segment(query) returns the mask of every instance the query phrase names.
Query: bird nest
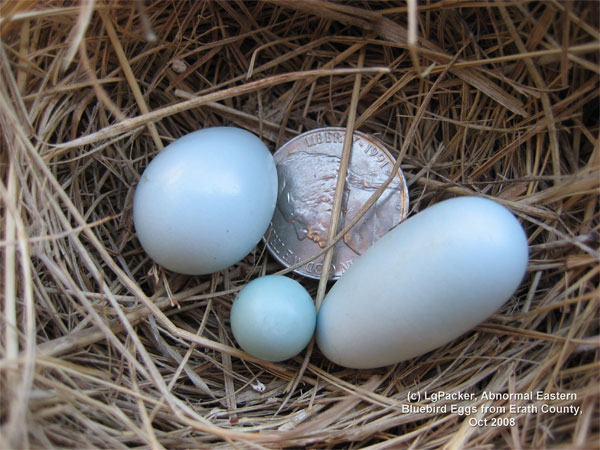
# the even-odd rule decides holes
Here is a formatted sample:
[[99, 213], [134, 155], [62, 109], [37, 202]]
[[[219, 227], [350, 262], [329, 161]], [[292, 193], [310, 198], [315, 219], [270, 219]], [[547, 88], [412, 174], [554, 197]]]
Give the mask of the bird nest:
[[[599, 51], [598, 4], [594, 2], [495, 2], [283, 1], [30, 2], [17, 0], [0, 5], [0, 178], [2, 283], [0, 325], [0, 441], [10, 448], [202, 448], [206, 447], [417, 448], [586, 448], [599, 446], [598, 232], [599, 220]], [[355, 370], [333, 365], [314, 348], [282, 363], [266, 363], [242, 353], [232, 336], [228, 317], [235, 294], [254, 277], [283, 271], [261, 242], [242, 262], [208, 276], [184, 276], [158, 268], [139, 246], [132, 220], [132, 197], [142, 170], [165, 145], [194, 129], [228, 124], [255, 132], [272, 151], [303, 131], [330, 126], [350, 127], [381, 139], [401, 163], [410, 191], [410, 216], [447, 197], [470, 195], [492, 198], [509, 208], [523, 225], [529, 239], [530, 258], [526, 276], [517, 292], [490, 319], [446, 345], [424, 355], [381, 369]], [[319, 282], [289, 272], [316, 297]]]

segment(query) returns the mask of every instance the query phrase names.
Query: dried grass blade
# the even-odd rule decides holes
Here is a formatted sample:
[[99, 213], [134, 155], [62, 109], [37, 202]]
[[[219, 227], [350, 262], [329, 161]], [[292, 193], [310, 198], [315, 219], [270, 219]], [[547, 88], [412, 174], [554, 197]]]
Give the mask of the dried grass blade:
[[[324, 256], [323, 267], [320, 278], [315, 301], [315, 306], [318, 312], [324, 296], [329, 276], [330, 267], [333, 257], [335, 240], [334, 240], [338, 227], [342, 204], [345, 182], [354, 140], [353, 139], [358, 101], [360, 92], [361, 74], [357, 73], [355, 77], [350, 103], [348, 120], [346, 126], [341, 159], [336, 182], [334, 201], [330, 217], [327, 246], [329, 247]], [[358, 64], [359, 69], [363, 67], [366, 53], [364, 47], [360, 54]]]
[[[547, 119], [548, 133], [552, 154], [552, 164], [554, 176], [559, 177], [561, 173], [560, 166], [560, 161], [559, 148], [554, 116], [550, 99], [547, 93], [547, 87], [543, 79], [533, 61], [529, 59], [524, 59], [527, 68], [537, 87], [541, 92], [541, 99], [543, 108]], [[499, 10], [512, 37], [520, 52], [526, 52], [527, 48], [520, 37], [505, 6], [499, 4]]]
[[[118, 59], [135, 99], [142, 114], [146, 114], [150, 112], [135, 76], [132, 70], [115, 29], [109, 16], [104, 11], [98, 10], [103, 20], [108, 35]], [[164, 146], [163, 145], [155, 125], [153, 122], [148, 122], [147, 126], [155, 145], [158, 150], [162, 150]]]
[[[518, 114], [523, 117], [529, 117], [528, 113], [524, 108], [522, 102], [502, 89], [497, 85], [485, 77], [475, 69], [462, 67], [456, 67], [451, 69], [451, 73], [478, 89], [514, 113]], [[375, 24], [374, 30], [381, 36], [393, 42], [404, 45], [407, 44], [408, 33], [404, 28], [387, 18], [383, 18]], [[445, 64], [453, 58], [445, 53], [433, 43], [421, 38], [420, 42], [423, 47], [435, 51], [435, 53], [427, 53], [432, 60], [438, 64]]]
[[[292, 436], [303, 435], [309, 435], [317, 430], [326, 429], [328, 425], [332, 424], [342, 416], [346, 412], [352, 409], [363, 399], [358, 393], [355, 395], [349, 395], [334, 406], [322, 413], [317, 417], [308, 421], [291, 432], [285, 437], [289, 440]], [[367, 383], [360, 386], [360, 390], [373, 392], [378, 387], [382, 380], [379, 376], [372, 376]]]
[[43, 157], [47, 160], [51, 160], [66, 153], [70, 149], [94, 143], [98, 141], [111, 138], [152, 122], [199, 107], [208, 102], [214, 102], [253, 92], [268, 87], [288, 82], [316, 77], [354, 74], [359, 72], [368, 73], [389, 72], [388, 68], [380, 68], [348, 69], [320, 69], [276, 75], [242, 85], [230, 88], [185, 101], [171, 106], [167, 106], [133, 118], [125, 119], [118, 123], [104, 128], [98, 131], [71, 141], [52, 145], [55, 149]]
[[82, 0], [80, 3], [78, 19], [74, 28], [72, 29], [68, 39], [69, 45], [65, 55], [62, 59], [61, 71], [66, 71], [72, 62], [75, 55], [79, 47], [80, 43], [83, 39], [91, 18], [92, 14], [94, 10], [95, 2], [94, 0]]

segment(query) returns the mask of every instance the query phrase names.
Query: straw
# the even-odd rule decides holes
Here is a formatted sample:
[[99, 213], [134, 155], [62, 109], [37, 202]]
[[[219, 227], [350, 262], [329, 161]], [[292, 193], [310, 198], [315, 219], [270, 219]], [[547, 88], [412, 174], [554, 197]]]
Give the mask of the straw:
[[[20, 0], [0, 3], [0, 364], [0, 440], [6, 448], [523, 448], [599, 448], [599, 411], [600, 147], [599, 135], [600, 39], [597, 2], [354, 2], [269, 0], [261, 2], [31, 2]], [[424, 355], [380, 369], [352, 370], [332, 364], [313, 343], [304, 353], [281, 363], [264, 362], [241, 351], [232, 334], [228, 315], [236, 295], [249, 281], [266, 274], [283, 273], [301, 282], [315, 299], [321, 299], [330, 285], [297, 274], [276, 262], [261, 242], [242, 261], [216, 274], [194, 277], [176, 274], [157, 267], [139, 245], [132, 219], [133, 193], [143, 170], [165, 145], [195, 129], [221, 125], [238, 126], [257, 134], [273, 152], [287, 140], [309, 129], [341, 125], [373, 136], [388, 147], [408, 180], [411, 216], [444, 199], [467, 195], [493, 199], [510, 209], [523, 225], [529, 240], [530, 258], [526, 276], [516, 293], [488, 319], [460, 337]], [[436, 407], [478, 409], [470, 415], [437, 411], [404, 412], [406, 408], [432, 405], [422, 395], [441, 391], [474, 396], [471, 400], [437, 399]], [[332, 233], [318, 257], [328, 253], [359, 219]], [[359, 212], [370, 212], [383, 186]]]

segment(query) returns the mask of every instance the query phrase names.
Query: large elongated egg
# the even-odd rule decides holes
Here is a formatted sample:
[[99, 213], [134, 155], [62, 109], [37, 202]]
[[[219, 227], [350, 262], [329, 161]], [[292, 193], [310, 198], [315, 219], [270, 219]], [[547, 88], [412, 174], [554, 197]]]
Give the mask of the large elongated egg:
[[352, 368], [373, 368], [393, 364], [426, 353], [458, 337], [487, 318], [511, 297], [522, 281], [528, 263], [528, 247], [526, 235], [518, 221], [506, 208], [491, 200], [473, 197], [462, 197], [441, 202], [404, 221], [363, 254], [335, 284], [325, 298], [318, 314], [317, 327], [317, 344], [324, 355], [337, 364]]
[[232, 127], [214, 127], [192, 132], [171, 143], [152, 160], [143, 173], [135, 192], [133, 210], [134, 223], [138, 237], [144, 249], [155, 262], [172, 271], [193, 275], [208, 274], [228, 267], [243, 259], [260, 241], [272, 218], [277, 198], [277, 173], [272, 155], [260, 139], [248, 131]]

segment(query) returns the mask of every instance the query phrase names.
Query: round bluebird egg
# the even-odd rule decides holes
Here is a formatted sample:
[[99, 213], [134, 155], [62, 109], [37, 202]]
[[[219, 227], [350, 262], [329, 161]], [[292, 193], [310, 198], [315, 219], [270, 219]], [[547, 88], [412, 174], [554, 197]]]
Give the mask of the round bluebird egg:
[[316, 324], [316, 312], [314, 304], [310, 295], [302, 285], [296, 281], [280, 275], [267, 275], [250, 282], [241, 290], [233, 303], [230, 319], [232, 331], [236, 340], [243, 350], [255, 357], [263, 360], [275, 362], [286, 360], [296, 355], [305, 348], [313, 335]]
[[232, 127], [214, 127], [192, 132], [171, 143], [152, 160], [143, 173], [135, 192], [133, 208], [133, 219], [138, 238], [145, 251], [155, 262], [172, 271], [192, 275], [210, 274], [233, 265], [249, 254], [265, 233], [274, 212], [277, 196], [277, 173], [272, 154], [260, 139], [246, 130]]

